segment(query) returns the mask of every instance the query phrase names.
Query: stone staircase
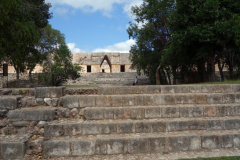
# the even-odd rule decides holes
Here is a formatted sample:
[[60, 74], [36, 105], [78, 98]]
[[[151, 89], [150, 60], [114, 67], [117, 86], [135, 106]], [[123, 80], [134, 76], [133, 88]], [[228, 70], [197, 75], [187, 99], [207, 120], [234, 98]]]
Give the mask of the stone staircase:
[[19, 96], [3, 97], [0, 98], [0, 109], [7, 109], [8, 124], [2, 125], [3, 119], [0, 124], [1, 132], [15, 134], [0, 136], [1, 159], [19, 159], [36, 155], [46, 158], [65, 157], [67, 158], [83, 156], [93, 158], [98, 156], [146, 154], [159, 154], [166, 155], [176, 153], [187, 152], [192, 153], [201, 151], [240, 149], [240, 85], [187, 85], [165, 86], [152, 86], [129, 86], [99, 87], [97, 91], [73, 91], [63, 88], [36, 88], [34, 92], [30, 93], [36, 97]]
[[[81, 73], [81, 77], [79, 79], [75, 80], [70, 80], [64, 85], [77, 85], [96, 86], [100, 86], [98, 87], [105, 86], [128, 86], [132, 85], [135, 80], [135, 78], [137, 75], [137, 73], [135, 72], [129, 72], [111, 73], [103, 73], [99, 72], [101, 73]], [[150, 83], [149, 78], [142, 73], [141, 76], [138, 76], [139, 84], [140, 85], [149, 85]]]
[[72, 96], [65, 96], [63, 99], [63, 108], [74, 108], [83, 109], [84, 121], [74, 120], [57, 121], [50, 123], [45, 127], [44, 158], [64, 156], [69, 157], [82, 156], [127, 154], [148, 153], [158, 153], [167, 154], [172, 152], [209, 150], [214, 149], [240, 148], [240, 104], [240, 85], [212, 85], [210, 86], [153, 86], [131, 87], [109, 87], [99, 88], [98, 95]]

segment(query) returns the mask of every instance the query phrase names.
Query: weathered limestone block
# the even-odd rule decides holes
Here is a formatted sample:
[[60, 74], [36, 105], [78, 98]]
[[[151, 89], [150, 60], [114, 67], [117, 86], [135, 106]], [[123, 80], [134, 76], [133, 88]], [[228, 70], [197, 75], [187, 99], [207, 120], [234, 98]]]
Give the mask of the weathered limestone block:
[[114, 119], [129, 119], [131, 117], [130, 114], [130, 109], [128, 108], [118, 108], [114, 109]]
[[126, 122], [122, 123], [119, 123], [117, 126], [117, 132], [120, 133], [134, 133], [135, 131], [135, 127], [134, 123], [130, 122]]
[[149, 138], [149, 151], [152, 153], [162, 153], [166, 151], [167, 147], [167, 138], [165, 137], [160, 137], [158, 138]]
[[73, 117], [74, 117], [78, 114], [78, 110], [75, 108], [70, 111], [72, 116]]
[[203, 94], [199, 94], [197, 95], [196, 96], [196, 103], [201, 104], [207, 104], [207, 95]]
[[73, 141], [71, 142], [71, 146], [72, 156], [88, 155], [93, 155], [95, 152], [95, 141], [88, 141], [81, 140], [77, 141]]
[[140, 108], [139, 107], [135, 108], [131, 108], [130, 110], [131, 118], [134, 119], [141, 119], [145, 118], [145, 113], [143, 112], [145, 112], [144, 108]]
[[105, 108], [104, 113], [104, 118], [107, 119], [114, 119], [114, 109], [110, 108]]
[[184, 118], [189, 117], [189, 112], [188, 107], [179, 107], [180, 118], [181, 117], [186, 117]]
[[172, 121], [168, 122], [168, 127], [167, 127], [169, 132], [178, 131], [178, 122], [176, 121]]
[[100, 155], [106, 155], [107, 153], [107, 142], [109, 141], [105, 140], [97, 140], [96, 143], [95, 147], [96, 149], [95, 154]]
[[96, 96], [96, 106], [99, 107], [110, 107], [111, 105], [111, 96], [103, 95], [98, 95], [100, 96]]
[[153, 105], [168, 105], [175, 104], [175, 96], [173, 95], [153, 95], [154, 102]]
[[135, 102], [135, 95], [126, 95], [128, 96], [124, 95], [123, 94], [124, 97], [123, 104], [121, 105], [126, 106], [132, 106], [137, 105], [137, 102]]
[[207, 130], [220, 130], [224, 129], [223, 121], [221, 120], [207, 120]]
[[58, 98], [64, 96], [63, 89], [65, 87], [39, 87], [35, 88], [35, 97], [38, 98]]
[[189, 121], [189, 129], [192, 130], [206, 130], [207, 127], [206, 120], [191, 120], [193, 121]]
[[162, 110], [162, 117], [165, 118], [175, 118], [179, 117], [179, 107], [163, 107]]
[[61, 125], [45, 125], [44, 128], [44, 136], [46, 140], [50, 139], [54, 137], [58, 137], [63, 135], [64, 133], [63, 126]]
[[240, 94], [236, 94], [235, 97], [235, 101], [236, 103], [240, 103]]
[[2, 142], [1, 145], [1, 157], [4, 159], [22, 159], [24, 156], [26, 151], [26, 147], [24, 143], [20, 142]]
[[197, 150], [201, 150], [201, 137], [199, 136], [193, 136], [189, 137], [189, 150], [193, 151]]
[[114, 87], [99, 87], [98, 90], [98, 95], [110, 95], [114, 94]]
[[52, 157], [71, 156], [70, 155], [70, 143], [66, 140], [65, 142], [64, 140], [60, 141], [61, 140], [56, 140], [54, 141], [45, 141], [44, 144], [44, 156], [45, 158]]
[[145, 110], [145, 117], [148, 118], [160, 118], [161, 116], [161, 111], [160, 107], [146, 107]]
[[224, 103], [235, 103], [235, 94], [223, 94], [222, 101]]
[[189, 138], [187, 137], [170, 137], [168, 138], [169, 142], [169, 151], [173, 152], [182, 151], [187, 151], [189, 147]]
[[136, 124], [135, 122], [135, 127], [136, 133], [150, 133], [151, 131], [151, 123], [149, 122], [137, 122]]
[[67, 125], [63, 125], [64, 135], [65, 136], [72, 136], [81, 135], [82, 133], [82, 124], [65, 124]]
[[95, 107], [95, 105], [96, 101], [95, 103], [96, 96], [92, 95], [94, 96], [89, 95], [85, 95], [83, 96], [79, 96], [79, 103], [80, 107]]
[[201, 89], [199, 85], [191, 85], [189, 90], [191, 91], [189, 92], [195, 93], [199, 93]]
[[167, 130], [167, 123], [165, 122], [151, 122], [152, 131], [153, 133], [155, 132], [159, 133], [157, 132], [166, 132]]
[[94, 124], [88, 123], [90, 124], [85, 123], [83, 124], [82, 125], [82, 135], [94, 135], [98, 134], [98, 127], [99, 129], [98, 124]]
[[214, 106], [208, 106], [204, 107], [204, 116], [209, 117], [216, 117], [217, 115], [217, 108]]
[[79, 102], [79, 96], [66, 96], [62, 98], [62, 103], [64, 108], [76, 108], [80, 107]]
[[233, 138], [234, 148], [240, 148], [240, 135], [239, 134], [235, 134], [234, 136], [233, 134]]
[[123, 154], [127, 153], [127, 141], [123, 139], [109, 139], [107, 146], [107, 154]]
[[221, 141], [221, 136], [211, 135], [209, 136], [203, 136], [202, 139], [202, 148], [207, 149], [217, 149], [221, 148], [221, 146], [220, 139]]
[[238, 119], [226, 119], [228, 120], [224, 120], [225, 125], [225, 129], [228, 130], [236, 129], [240, 129], [240, 120]]
[[175, 98], [175, 103], [178, 104], [192, 104], [196, 102], [196, 96], [194, 95], [185, 95], [181, 94], [183, 95], [176, 95]]
[[201, 93], [207, 93], [212, 92], [212, 88], [211, 85], [201, 85]]
[[46, 103], [48, 106], [52, 106], [52, 99], [50, 98], [44, 98], [45, 105]]
[[175, 93], [175, 87], [173, 86], [161, 86], [161, 93]]
[[111, 97], [110, 95], [111, 101], [111, 106], [114, 107], [119, 107], [123, 106], [124, 98], [126, 97], [119, 95], [112, 95]]
[[58, 103], [59, 98], [52, 98], [52, 106], [55, 107], [59, 104]]
[[93, 108], [85, 108], [83, 111], [83, 116], [88, 120], [99, 120], [104, 119], [104, 111], [103, 109]]
[[58, 107], [57, 110], [57, 115], [61, 117], [66, 117], [66, 118], [70, 117], [70, 109], [61, 107]]
[[178, 130], [180, 131], [189, 130], [189, 121], [179, 121], [178, 124]]
[[175, 93], [189, 93], [189, 89], [190, 87], [186, 85], [181, 85], [179, 86], [175, 86]]
[[118, 94], [116, 95], [123, 94], [129, 94], [131, 90], [130, 91], [130, 87], [126, 86], [119, 86], [121, 87], [116, 86], [115, 88], [114, 86], [114, 94]]
[[27, 121], [15, 121], [17, 122], [13, 122], [13, 126], [18, 127], [25, 127], [29, 126], [29, 122]]
[[7, 117], [8, 111], [6, 109], [2, 109], [1, 111], [0, 109], [0, 119], [3, 119]]
[[223, 135], [222, 138], [222, 148], [232, 148], [233, 146], [233, 135]]
[[146, 93], [149, 94], [157, 94], [161, 93], [161, 86], [159, 85], [150, 85], [146, 86]]
[[9, 121], [21, 121], [22, 119], [22, 111], [20, 110], [12, 110], [8, 112]]
[[208, 94], [207, 97], [207, 103], [210, 104], [221, 104], [222, 102], [222, 94]]
[[16, 109], [17, 107], [17, 99], [14, 97], [0, 97], [0, 109]]
[[232, 87], [233, 92], [235, 93], [239, 93], [240, 91], [240, 85], [238, 84], [233, 84]]
[[217, 93], [231, 93], [232, 91], [232, 85], [211, 85], [212, 91], [212, 92]]
[[145, 153], [149, 151], [148, 140], [147, 138], [137, 138], [133, 139], [129, 139], [128, 142], [128, 151], [130, 154], [141, 153]]
[[44, 99], [42, 98], [36, 98], [36, 104], [39, 105], [45, 105]]
[[117, 131], [117, 125], [113, 123], [107, 123], [105, 124], [99, 124], [99, 133], [102, 134], [107, 134], [116, 133]]
[[197, 107], [189, 107], [188, 109], [189, 113], [189, 117], [202, 117], [203, 115], [203, 107], [199, 106]]

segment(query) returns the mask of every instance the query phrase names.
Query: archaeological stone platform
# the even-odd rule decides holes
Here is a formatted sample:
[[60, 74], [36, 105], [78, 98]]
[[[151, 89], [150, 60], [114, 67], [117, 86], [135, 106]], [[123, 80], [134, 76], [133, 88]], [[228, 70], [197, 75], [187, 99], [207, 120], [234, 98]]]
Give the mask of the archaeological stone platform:
[[240, 149], [240, 85], [179, 85], [165, 86], [147, 85], [145, 86], [122, 86], [100, 87], [97, 89], [68, 89], [64, 87], [58, 87], [27, 89], [18, 90], [16, 89], [0, 89], [0, 127], [2, 135], [0, 137], [0, 158], [5, 159], [20, 159], [26, 157], [32, 157], [36, 156], [44, 158], [66, 157], [67, 158], [81, 156], [116, 155], [124, 154], [128, 155], [142, 153], [151, 154], [149, 153], [167, 154], [178, 153], [187, 151], [193, 153], [196, 151], [210, 151], [218, 149], [224, 150], [233, 149]]

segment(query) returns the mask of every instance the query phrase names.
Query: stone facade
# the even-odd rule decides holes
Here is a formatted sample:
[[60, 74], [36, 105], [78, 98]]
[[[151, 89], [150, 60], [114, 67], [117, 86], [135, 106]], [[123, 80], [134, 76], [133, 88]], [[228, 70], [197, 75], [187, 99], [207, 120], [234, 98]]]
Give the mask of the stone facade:
[[[73, 63], [76, 64], [80, 64], [83, 68], [83, 73], [85, 73], [90, 72], [90, 70], [88, 70], [87, 66], [91, 66], [91, 72], [91, 73], [102, 72], [103, 72], [102, 67], [103, 64], [105, 64], [105, 66], [109, 65], [109, 68], [111, 73], [126, 72], [136, 72], [136, 70], [133, 70], [130, 68], [132, 63], [131, 62], [129, 59], [129, 53], [124, 53], [112, 52], [110, 53], [74, 53], [73, 56]], [[106, 70], [107, 71], [103, 70], [108, 73], [109, 71], [107, 68]], [[79, 60], [82, 59], [81, 61]], [[121, 67], [122, 65], [122, 69]]]

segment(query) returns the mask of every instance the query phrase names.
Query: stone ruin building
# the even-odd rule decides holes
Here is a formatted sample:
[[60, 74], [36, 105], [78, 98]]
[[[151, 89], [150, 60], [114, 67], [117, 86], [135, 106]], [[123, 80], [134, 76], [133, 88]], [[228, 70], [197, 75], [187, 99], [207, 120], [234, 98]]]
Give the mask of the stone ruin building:
[[[125, 53], [113, 52], [111, 53], [77, 53], [73, 54], [73, 63], [78, 64], [80, 64], [83, 68], [83, 73], [96, 73], [101, 72], [110, 73], [129, 72], [136, 72], [136, 70], [131, 69], [131, 63], [129, 59], [129, 53]], [[82, 59], [80, 62], [79, 60], [82, 58]]]

